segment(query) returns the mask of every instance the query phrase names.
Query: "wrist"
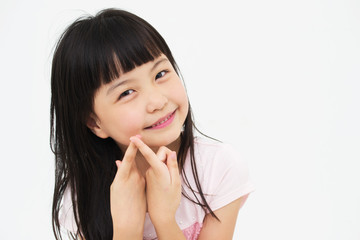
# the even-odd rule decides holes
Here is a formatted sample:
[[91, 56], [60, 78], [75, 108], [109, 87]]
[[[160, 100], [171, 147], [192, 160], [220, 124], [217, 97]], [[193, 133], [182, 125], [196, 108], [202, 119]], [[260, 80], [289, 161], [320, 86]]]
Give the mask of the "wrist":
[[152, 222], [156, 231], [163, 229], [168, 229], [176, 227], [178, 227], [178, 225], [175, 219], [175, 217], [171, 217], [167, 218], [165, 217], [163, 218], [151, 219]]
[[143, 238], [143, 226], [140, 230], [140, 228], [129, 227], [131, 226], [127, 225], [126, 226], [120, 227], [113, 227], [113, 240], [125, 240], [132, 239], [136, 240], [137, 239], [142, 240]]
[[118, 219], [118, 221], [113, 221], [113, 240], [118, 240], [139, 239], [143, 239], [144, 226], [145, 220], [145, 213], [144, 216], [142, 216], [138, 218]]
[[157, 219], [156, 223], [153, 222], [155, 229], [156, 232], [159, 240], [165, 239], [180, 240], [186, 240], [185, 236], [184, 236], [182, 231], [178, 225], [175, 219], [175, 216], [170, 219], [165, 218]]
[[154, 227], [160, 226], [163, 227], [169, 225], [177, 224], [176, 221], [175, 217], [175, 213], [165, 214], [159, 214], [159, 212], [156, 212], [156, 214], [154, 214], [151, 212], [149, 212], [149, 214], [152, 224], [153, 222]]

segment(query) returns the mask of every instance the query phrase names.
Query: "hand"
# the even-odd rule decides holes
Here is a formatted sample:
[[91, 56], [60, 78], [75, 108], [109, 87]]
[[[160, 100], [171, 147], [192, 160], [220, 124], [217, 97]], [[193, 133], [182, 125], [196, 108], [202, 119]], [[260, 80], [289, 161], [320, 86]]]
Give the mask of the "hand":
[[136, 137], [129, 138], [136, 146], [150, 165], [149, 169], [146, 172], [146, 197], [149, 215], [155, 227], [159, 226], [170, 221], [174, 221], [176, 211], [180, 203], [181, 195], [181, 184], [178, 166], [177, 162], [176, 153], [165, 147], [160, 147], [156, 154], [140, 139]]
[[145, 180], [141, 175], [136, 167], [135, 158], [137, 151], [137, 147], [132, 143], [130, 143], [125, 153], [122, 161], [117, 160], [116, 163], [118, 169], [110, 188], [110, 197], [111, 217], [112, 215], [114, 233], [113, 239], [120, 239], [119, 236], [123, 239], [142, 239], [143, 233], [143, 228], [145, 219], [146, 209]]

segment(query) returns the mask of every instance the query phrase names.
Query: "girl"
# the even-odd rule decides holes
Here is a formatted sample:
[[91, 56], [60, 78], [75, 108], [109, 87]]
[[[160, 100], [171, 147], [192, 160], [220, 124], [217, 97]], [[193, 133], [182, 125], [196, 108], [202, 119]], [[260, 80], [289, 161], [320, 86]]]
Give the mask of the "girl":
[[253, 188], [249, 180], [246, 166], [230, 146], [193, 136], [194, 127], [190, 105], [175, 61], [165, 41], [151, 25], [142, 19], [126, 11], [107, 9], [92, 17], [80, 19], [68, 27], [56, 46], [52, 65], [51, 88], [51, 144], [56, 163], [56, 174], [52, 213], [54, 234], [60, 240], [63, 226], [73, 239], [207, 239], [232, 239], [238, 211]]

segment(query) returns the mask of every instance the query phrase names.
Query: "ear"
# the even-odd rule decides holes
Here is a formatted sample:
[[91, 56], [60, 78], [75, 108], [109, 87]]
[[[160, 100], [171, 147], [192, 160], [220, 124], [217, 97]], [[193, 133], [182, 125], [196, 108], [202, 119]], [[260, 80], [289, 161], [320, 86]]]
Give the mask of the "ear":
[[109, 136], [104, 130], [101, 126], [101, 124], [100, 122], [94, 114], [90, 114], [89, 118], [88, 119], [86, 124], [89, 129], [97, 136], [104, 139], [109, 137]]

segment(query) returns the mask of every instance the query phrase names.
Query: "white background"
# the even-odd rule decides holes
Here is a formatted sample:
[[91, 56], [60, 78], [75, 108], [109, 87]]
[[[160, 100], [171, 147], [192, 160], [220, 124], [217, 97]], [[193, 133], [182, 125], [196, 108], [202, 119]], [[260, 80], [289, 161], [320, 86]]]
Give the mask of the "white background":
[[1, 117], [0, 218], [0, 239], [53, 239], [51, 227], [51, 207], [54, 172], [53, 158], [49, 146], [50, 65], [53, 47], [57, 39], [68, 24], [85, 13], [93, 14], [104, 8], [115, 7], [131, 11], [149, 21], [166, 39], [182, 71], [199, 128], [209, 135], [233, 144], [240, 150], [248, 162], [257, 189], [240, 212], [234, 239], [269, 239], [360, 240], [360, 59], [360, 2], [347, 0], [315, 0], [293, 1], [286, 0], [218, 1], [95, 1], [65, 0], [54, 2], [42, 0], [0, 0], [0, 48], [1, 88], [0, 101]]

